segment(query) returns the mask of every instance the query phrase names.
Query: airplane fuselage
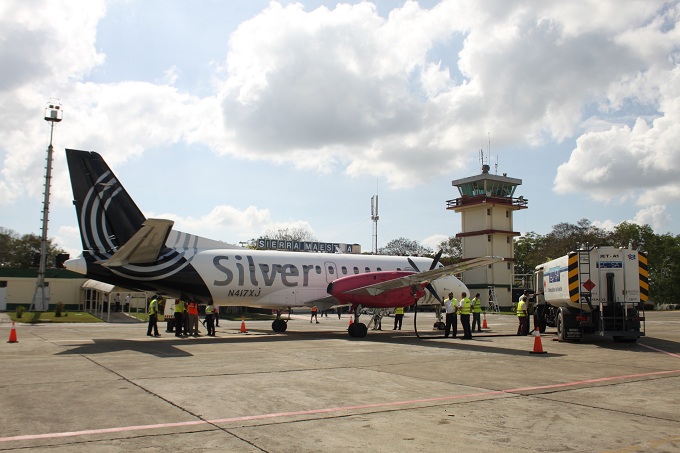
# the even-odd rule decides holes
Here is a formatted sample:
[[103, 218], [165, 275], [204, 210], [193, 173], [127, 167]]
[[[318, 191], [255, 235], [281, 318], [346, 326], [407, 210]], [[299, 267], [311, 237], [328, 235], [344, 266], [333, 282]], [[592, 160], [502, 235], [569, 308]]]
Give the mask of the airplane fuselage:
[[[66, 263], [67, 268], [82, 273], [86, 269], [89, 277], [114, 284], [136, 288], [153, 288], [174, 297], [195, 297], [202, 299], [209, 295], [215, 305], [230, 306], [252, 306], [274, 308], [302, 306], [329, 296], [327, 290], [329, 283], [339, 278], [371, 272], [402, 270], [415, 272], [405, 257], [365, 255], [267, 251], [244, 249], [175, 249], [164, 254], [181, 256], [182, 264], [178, 265], [176, 260], [167, 259], [175, 265], [149, 267], [130, 265], [108, 269], [75, 259]], [[433, 282], [438, 294], [444, 297], [450, 291], [457, 295], [468, 288], [454, 276], [446, 276]], [[198, 274], [204, 287], [193, 293], [186, 288], [182, 275], [190, 270]], [[412, 257], [413, 262], [421, 269], [428, 269], [433, 260], [429, 258]], [[430, 303], [433, 298], [428, 293], [422, 302]]]

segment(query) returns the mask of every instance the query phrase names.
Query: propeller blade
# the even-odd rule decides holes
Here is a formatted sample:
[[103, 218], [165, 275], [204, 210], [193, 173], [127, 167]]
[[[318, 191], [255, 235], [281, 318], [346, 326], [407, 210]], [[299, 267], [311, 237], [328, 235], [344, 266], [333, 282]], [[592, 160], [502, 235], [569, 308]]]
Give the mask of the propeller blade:
[[429, 270], [433, 270], [437, 265], [443, 253], [443, 249], [440, 249], [438, 253], [436, 255], [431, 265]]
[[[442, 299], [439, 297], [431, 283], [426, 284], [426, 289], [432, 294], [434, 298], [440, 302], [440, 304], [443, 303]], [[430, 270], [434, 269], [439, 261], [440, 258], [444, 250], [440, 250], [435, 257], [430, 267]], [[409, 257], [406, 258], [412, 268], [417, 272], [421, 272], [417, 266], [413, 260]]]
[[439, 301], [440, 304], [443, 304], [443, 302], [441, 298], [439, 297], [431, 283], [428, 283], [426, 287], [435, 298], [435, 299]]

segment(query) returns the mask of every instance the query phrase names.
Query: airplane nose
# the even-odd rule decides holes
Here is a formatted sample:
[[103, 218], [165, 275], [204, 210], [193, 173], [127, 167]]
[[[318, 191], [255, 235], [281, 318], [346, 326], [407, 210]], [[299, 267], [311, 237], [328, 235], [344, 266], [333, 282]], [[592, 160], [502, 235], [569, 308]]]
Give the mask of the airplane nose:
[[70, 271], [85, 275], [87, 272], [87, 264], [85, 260], [81, 254], [79, 257], [72, 259], [67, 260], [63, 263], [65, 268]]

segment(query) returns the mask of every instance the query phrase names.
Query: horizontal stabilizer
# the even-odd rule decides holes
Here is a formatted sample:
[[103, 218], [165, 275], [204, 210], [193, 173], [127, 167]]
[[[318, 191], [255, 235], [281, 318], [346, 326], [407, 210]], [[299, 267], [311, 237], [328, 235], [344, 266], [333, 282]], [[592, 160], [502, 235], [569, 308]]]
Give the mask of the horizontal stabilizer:
[[146, 219], [142, 227], [122, 246], [116, 251], [112, 257], [105, 261], [98, 263], [105, 267], [118, 267], [130, 264], [148, 264], [156, 262], [161, 250], [165, 246], [166, 240], [174, 223], [173, 221], [164, 219]]

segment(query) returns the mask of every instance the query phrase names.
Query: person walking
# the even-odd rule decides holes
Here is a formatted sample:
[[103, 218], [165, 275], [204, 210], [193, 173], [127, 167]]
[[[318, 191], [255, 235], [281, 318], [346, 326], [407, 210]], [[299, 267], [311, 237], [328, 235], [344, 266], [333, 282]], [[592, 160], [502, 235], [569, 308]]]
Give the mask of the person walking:
[[198, 317], [199, 314], [198, 309], [198, 305], [194, 300], [190, 300], [187, 305], [188, 324], [188, 328], [187, 333], [195, 337], [199, 337], [198, 326], [199, 322]]
[[174, 319], [175, 337], [181, 337], [183, 328], [184, 320], [184, 302], [180, 299], [175, 299], [174, 312]]
[[[154, 297], [149, 304], [148, 315], [148, 321], [147, 336], [161, 337], [160, 336], [157, 325], [157, 321], [159, 302], [160, 297], [154, 295]], [[152, 334], [152, 329], [154, 333]]]
[[395, 316], [394, 326], [393, 330], [401, 330], [403, 318], [404, 316], [404, 307], [397, 307], [394, 312]]
[[215, 329], [214, 320], [215, 322], [214, 314], [215, 308], [211, 300], [206, 307], [205, 312], [205, 323], [207, 331], [207, 336], [215, 336]]
[[318, 308], [315, 306], [314, 305], [311, 309], [311, 313], [310, 322], [311, 324], [315, 319], [317, 324], [318, 323], [319, 323], [317, 315], [318, 315]]
[[464, 331], [463, 340], [472, 339], [470, 323], [471, 301], [467, 296], [467, 292], [462, 292], [461, 299], [458, 303], [459, 311], [460, 313], [461, 323]]
[[445, 338], [448, 338], [452, 329], [453, 333], [452, 338], [457, 338], [457, 300], [453, 297], [453, 293], [450, 292], [447, 299], [444, 300], [445, 312], [446, 312], [445, 319]]
[[518, 318], [518, 327], [517, 334], [518, 336], [523, 335], [525, 336], [528, 335], [528, 308], [527, 303], [528, 295], [528, 291], [525, 290], [523, 294], [519, 299], [517, 306], [516, 311]]
[[476, 332], [482, 332], [481, 327], [481, 318], [482, 308], [480, 298], [479, 300], [480, 295], [478, 292], [471, 301], [472, 307], [472, 313], [473, 319], [471, 329], [473, 331], [475, 331], [475, 325], [477, 328]]

